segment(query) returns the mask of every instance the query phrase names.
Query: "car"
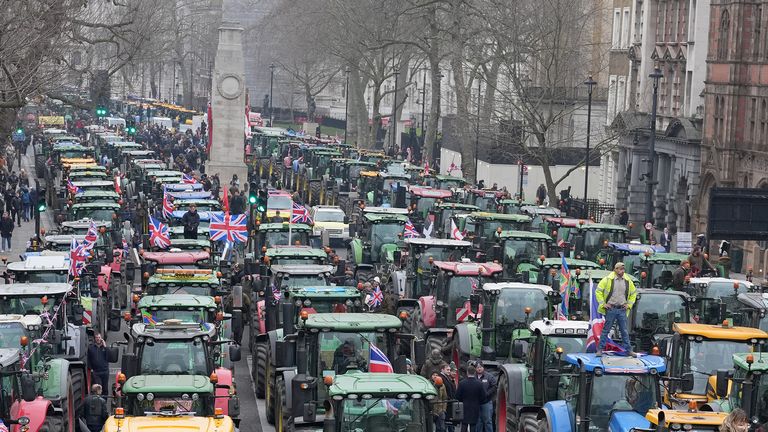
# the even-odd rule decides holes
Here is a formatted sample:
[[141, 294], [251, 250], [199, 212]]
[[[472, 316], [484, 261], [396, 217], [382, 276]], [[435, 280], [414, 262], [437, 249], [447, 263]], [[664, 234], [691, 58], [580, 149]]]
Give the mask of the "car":
[[336, 206], [317, 205], [312, 208], [311, 215], [314, 222], [313, 231], [313, 235], [321, 235], [323, 230], [327, 232], [331, 243], [341, 243], [343, 239], [349, 238], [349, 222], [348, 218], [340, 207]]

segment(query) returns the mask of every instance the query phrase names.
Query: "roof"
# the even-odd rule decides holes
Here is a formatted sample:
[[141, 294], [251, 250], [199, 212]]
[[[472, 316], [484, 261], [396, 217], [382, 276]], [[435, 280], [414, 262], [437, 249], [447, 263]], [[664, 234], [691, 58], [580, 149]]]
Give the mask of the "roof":
[[751, 282], [746, 280], [734, 279], [718, 277], [698, 277], [694, 278], [690, 278], [690, 284], [698, 284], [723, 283], [730, 284], [737, 283], [744, 286], [749, 290], [753, 289], [755, 285]]
[[479, 219], [496, 220], [518, 222], [527, 222], [531, 221], [531, 217], [527, 215], [517, 214], [504, 214], [500, 213], [480, 212], [473, 212], [466, 217], [470, 218]]
[[422, 197], [429, 198], [449, 198], [453, 196], [453, 192], [449, 190], [435, 189], [427, 187], [419, 186], [409, 186], [408, 191], [412, 194]]
[[120, 195], [117, 192], [108, 190], [106, 191], [89, 190], [85, 190], [80, 192], [75, 195], [75, 199], [83, 197], [92, 197], [90, 196], [109, 198], [119, 198]]
[[206, 308], [217, 307], [214, 298], [209, 296], [205, 296], [184, 294], [172, 294], [168, 295], [155, 295], [145, 296], [141, 298], [138, 304], [138, 308], [159, 307], [195, 307]]
[[437, 203], [432, 207], [436, 210], [445, 209], [452, 209], [465, 210], [471, 212], [478, 211], [480, 207], [473, 205], [461, 203], [445, 202]]
[[45, 243], [67, 244], [71, 244], [73, 238], [79, 242], [85, 239], [85, 235], [49, 235], [44, 237]]
[[630, 255], [637, 255], [642, 254], [646, 251], [653, 253], [657, 253], [666, 251], [663, 246], [657, 245], [652, 245], [632, 243], [623, 243], [609, 242], [609, 247], [611, 247], [618, 251], [623, 252]]
[[630, 230], [626, 226], [610, 224], [594, 223], [584, 225], [581, 229], [588, 231], [598, 231], [605, 232], [603, 231], [620, 232], [627, 232]]
[[217, 331], [215, 325], [204, 323], [200, 324], [196, 323], [181, 323], [181, 321], [176, 319], [170, 319], [154, 324], [137, 323], [132, 325], [132, 332], [137, 335], [148, 336], [160, 340], [177, 340], [181, 339], [186, 340], [196, 337], [208, 336], [213, 337]]
[[7, 265], [8, 270], [20, 272], [23, 271], [34, 271], [57, 270], [69, 270], [69, 257], [58, 255], [56, 256], [29, 256], [24, 261], [12, 262]]
[[5, 368], [10, 366], [14, 364], [19, 361], [20, 357], [18, 348], [0, 348], [0, 367]]
[[283, 273], [299, 275], [329, 273], [334, 271], [334, 265], [296, 264], [286, 264], [288, 265], [275, 264], [270, 267], [270, 271], [273, 273]]
[[[752, 353], [742, 353], [734, 354], [733, 357], [734, 365], [741, 369], [750, 369], [760, 371], [764, 371], [768, 370], [768, 353], [761, 353], [756, 352]], [[746, 361], [746, 358], [749, 354], [752, 356], [754, 361], [750, 366]]]
[[505, 239], [522, 239], [536, 241], [547, 242], [551, 242], [552, 238], [546, 234], [540, 232], [524, 231], [516, 231], [502, 231], [499, 236], [500, 238]]
[[680, 264], [681, 261], [688, 259], [688, 255], [684, 254], [674, 253], [656, 253], [647, 258], [647, 261], [651, 263], [674, 264]]
[[371, 207], [366, 207], [362, 210], [364, 214], [394, 214], [407, 215], [409, 210], [405, 208], [387, 207]]
[[607, 355], [596, 357], [594, 353], [572, 353], [566, 354], [565, 359], [568, 363], [582, 367], [588, 372], [593, 372], [597, 368], [601, 368], [606, 374], [645, 374], [650, 373], [653, 368], [659, 373], [666, 372], [666, 362], [662, 357], [651, 355], [646, 355], [638, 357], [631, 357]]
[[210, 253], [203, 251], [166, 252], [148, 252], [144, 251], [142, 255], [145, 260], [156, 262], [160, 264], [190, 264], [195, 263], [201, 260], [206, 260], [210, 258]]
[[748, 327], [731, 326], [727, 327], [720, 325], [699, 324], [687, 323], [675, 323], [673, 326], [673, 331], [682, 335], [701, 336], [710, 339], [721, 340], [748, 341], [752, 339], [768, 339], [768, 333], [762, 330]]
[[129, 378], [123, 385], [121, 390], [126, 393], [143, 393], [150, 392], [158, 394], [167, 393], [187, 392], [206, 393], [213, 393], [214, 388], [208, 376], [194, 375], [137, 375]]
[[469, 241], [449, 239], [425, 238], [421, 238], [415, 237], [413, 238], [406, 238], [404, 241], [406, 245], [415, 245], [431, 247], [453, 247], [457, 248], [462, 247], [469, 247], [472, 245]]
[[392, 395], [405, 394], [409, 396], [413, 394], [437, 396], [435, 387], [430, 381], [423, 377], [418, 375], [410, 375], [383, 373], [348, 373], [340, 375], [335, 375], [334, 382], [328, 389], [328, 396], [331, 397], [338, 395], [345, 396], [351, 394], [369, 394], [376, 398]]
[[401, 328], [402, 324], [399, 318], [392, 315], [385, 314], [365, 313], [321, 313], [317, 314], [310, 314], [308, 318], [302, 325], [306, 328], [314, 328], [327, 329], [335, 331], [355, 332], [364, 331], [373, 331], [383, 328]]
[[292, 224], [288, 222], [283, 222], [281, 223], [265, 223], [258, 225], [258, 231], [282, 232], [288, 232], [290, 225], [290, 230], [298, 232], [302, 232], [309, 231], [312, 229], [309, 225], [296, 223]]
[[340, 298], [347, 299], [360, 298], [364, 294], [355, 287], [343, 286], [312, 286], [310, 287], [293, 287], [289, 288], [289, 296], [293, 297], [317, 299], [324, 298], [331, 298], [335, 299]]
[[395, 222], [405, 224], [408, 219], [406, 215], [401, 214], [383, 213], [365, 213], [364, 216], [368, 221], [375, 224], [385, 222]]
[[315, 249], [308, 246], [297, 246], [283, 245], [270, 248], [267, 248], [266, 255], [272, 257], [276, 257], [280, 256], [285, 257], [299, 257], [318, 258], [327, 259], [327, 253], [321, 249]]
[[498, 283], [487, 283], [483, 285], [483, 290], [500, 290], [527, 289], [537, 289], [541, 290], [544, 294], [548, 293], [552, 291], [552, 287], [545, 285], [535, 284], [516, 282], [500, 282]]
[[203, 189], [203, 185], [199, 183], [191, 184], [181, 183], [176, 184], [167, 184], [163, 186], [166, 191], [178, 191], [176, 192], [186, 191], [201, 190]]
[[64, 227], [67, 227], [75, 229], [80, 228], [85, 229], [90, 228], [91, 221], [98, 227], [104, 226], [105, 227], [110, 227], [112, 222], [106, 221], [93, 220], [91, 219], [85, 218], [80, 220], [72, 221], [65, 221], [60, 224]]
[[72, 209], [81, 209], [85, 208], [96, 209], [120, 209], [120, 205], [114, 202], [108, 201], [101, 202], [86, 202], [76, 203], [72, 205]]
[[539, 332], [544, 335], [567, 336], [577, 336], [586, 338], [590, 326], [589, 322], [584, 321], [568, 320], [556, 320], [543, 319], [532, 321], [529, 325], [529, 329], [533, 332]]
[[24, 297], [50, 295], [62, 295], [72, 290], [72, 285], [65, 283], [16, 283], [12, 284], [0, 285], [0, 297], [5, 296], [11, 296]]
[[38, 326], [42, 325], [42, 316], [34, 314], [27, 315], [15, 314], [2, 314], [0, 317], [0, 323], [17, 323], [21, 325], [26, 328], [37, 325]]
[[209, 273], [188, 274], [180, 273], [184, 270], [175, 270], [179, 273], [156, 273], [150, 276], [147, 283], [150, 284], [158, 284], [167, 283], [182, 284], [186, 283], [191, 284], [198, 284], [219, 285], [220, 283], [219, 279], [213, 271]]
[[72, 182], [74, 186], [81, 187], [114, 187], [114, 182], [112, 181], [103, 180], [85, 181], [76, 180]]
[[766, 310], [768, 307], [768, 294], [761, 293], [757, 292], [751, 293], [742, 293], [738, 294], [737, 299], [743, 304], [747, 306], [755, 309]]
[[[577, 268], [584, 269], [601, 269], [600, 265], [591, 261], [575, 259], [571, 258], [565, 258], [567, 264], [569, 269], [573, 269]], [[559, 257], [555, 258], [546, 258], [542, 264], [542, 267], [547, 267], [560, 268], [562, 264], [562, 258]]]
[[563, 227], [577, 227], [581, 225], [587, 225], [594, 223], [588, 219], [566, 218], [558, 217], [544, 217], [544, 220], [550, 223]]
[[471, 189], [470, 192], [475, 195], [486, 197], [490, 197], [499, 198], [503, 197], [505, 193], [503, 190], [480, 189]]
[[459, 276], [476, 276], [480, 275], [485, 276], [489, 276], [503, 271], [503, 267], [499, 264], [490, 262], [482, 263], [464, 262], [434, 261], [433, 265], [439, 269], [453, 273]]

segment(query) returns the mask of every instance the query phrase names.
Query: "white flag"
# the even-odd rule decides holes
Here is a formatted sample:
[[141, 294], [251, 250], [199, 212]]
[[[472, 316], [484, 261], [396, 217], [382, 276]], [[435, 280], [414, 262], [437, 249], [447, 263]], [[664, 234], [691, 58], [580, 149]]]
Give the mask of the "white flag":
[[428, 219], [426, 220], [430, 222], [429, 225], [424, 227], [423, 230], [423, 234], [425, 238], [431, 238], [431, 234], [433, 230], [434, 223]]
[[456, 225], [454, 220], [451, 220], [451, 237], [456, 240], [463, 240], [464, 238], [463, 234], [460, 232]]

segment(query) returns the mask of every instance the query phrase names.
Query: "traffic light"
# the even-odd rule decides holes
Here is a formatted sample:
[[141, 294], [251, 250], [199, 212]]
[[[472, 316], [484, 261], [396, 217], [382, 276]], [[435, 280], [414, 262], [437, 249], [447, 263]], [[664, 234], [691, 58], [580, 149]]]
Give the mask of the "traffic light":
[[136, 134], [135, 120], [129, 120], [127, 123], [126, 129], [126, 133], [130, 136], [132, 136]]
[[268, 199], [267, 196], [266, 191], [262, 190], [259, 190], [255, 205], [258, 212], [262, 213], [266, 212]]
[[256, 182], [250, 182], [249, 189], [249, 193], [248, 200], [250, 205], [255, 205], [258, 201], [258, 186]]
[[24, 132], [24, 130], [21, 122], [17, 120], [15, 132], [17, 134], [23, 134]]
[[37, 201], [37, 207], [36, 207], [38, 212], [41, 213], [45, 211], [47, 207], [46, 198], [46, 189], [43, 188], [38, 190]]
[[100, 118], [106, 117], [107, 115], [107, 110], [106, 108], [102, 106], [98, 106], [97, 108], [96, 106], [96, 116]]

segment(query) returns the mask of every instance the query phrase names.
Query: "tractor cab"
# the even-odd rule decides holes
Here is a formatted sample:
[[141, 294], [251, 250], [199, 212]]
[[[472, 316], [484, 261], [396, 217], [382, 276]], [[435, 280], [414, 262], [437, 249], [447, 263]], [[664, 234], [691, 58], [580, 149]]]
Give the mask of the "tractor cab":
[[459, 230], [465, 233], [465, 238], [473, 243], [474, 248], [484, 252], [488, 250], [500, 238], [502, 231], [526, 231], [531, 220], [531, 218], [525, 215], [509, 215], [497, 213], [479, 212], [474, 212], [469, 214], [457, 216], [457, 226]]
[[548, 255], [551, 243], [550, 237], [542, 233], [526, 231], [503, 231], [495, 237], [496, 243], [489, 248], [488, 258], [501, 263], [504, 267], [504, 278], [508, 280], [535, 283], [538, 279], [540, 257]]
[[738, 298], [740, 294], [746, 294], [753, 291], [754, 287], [753, 283], [745, 280], [729, 279], [717, 277], [697, 277], [688, 279], [686, 291], [691, 297], [695, 298], [694, 311], [698, 318], [697, 322], [703, 324], [721, 324], [725, 319], [732, 318], [733, 313], [740, 307], [741, 303]]
[[415, 212], [418, 216], [415, 218], [423, 222], [426, 218], [429, 212], [437, 202], [450, 201], [453, 196], [453, 192], [449, 190], [439, 189], [434, 189], [429, 187], [419, 186], [409, 186], [406, 196], [406, 201], [412, 208], [415, 204], [414, 214]]
[[384, 265], [394, 262], [394, 253], [398, 248], [397, 244], [402, 240], [405, 225], [408, 220], [406, 215], [394, 213], [377, 213], [365, 212], [361, 219], [362, 225], [359, 232], [354, 232], [354, 237], [349, 245], [348, 259], [356, 265], [358, 272], [362, 270], [369, 272], [379, 268]]
[[465, 200], [466, 204], [474, 205], [484, 212], [497, 212], [498, 201], [504, 198], [507, 193], [501, 190], [479, 189], [470, 189], [467, 193]]
[[628, 228], [620, 225], [616, 225], [593, 223], [587, 224], [580, 224], [576, 228], [569, 231], [566, 243], [571, 247], [573, 256], [578, 258], [597, 262], [601, 259], [605, 259], [607, 254], [605, 249], [610, 242], [619, 243], [623, 243], [628, 232]]
[[636, 302], [630, 313], [629, 320], [629, 331], [632, 344], [637, 352], [649, 352], [657, 343], [659, 339], [673, 334], [673, 327], [675, 323], [690, 323], [692, 316], [691, 310], [693, 306], [692, 298], [683, 292], [668, 290], [641, 288], [638, 289]]
[[[639, 269], [643, 287], [652, 288], [668, 289], [672, 288], [674, 270], [679, 267], [681, 262], [688, 259], [687, 255], [675, 253], [654, 253], [647, 256], [644, 255], [641, 259], [641, 265]], [[645, 273], [645, 277], [642, 277], [642, 273]], [[636, 277], [639, 274], [635, 273]]]
[[283, 245], [287, 246], [292, 245], [301, 245], [305, 246], [309, 245], [310, 236], [312, 232], [312, 227], [305, 224], [291, 224], [287, 222], [281, 223], [264, 223], [255, 225], [257, 228], [255, 242], [257, 251], [264, 247], [271, 248]]
[[[431, 212], [434, 213], [433, 228], [433, 237], [450, 238], [451, 230], [451, 221], [464, 215], [480, 211], [477, 206], [460, 203], [444, 202], [437, 202], [432, 208]], [[425, 226], [429, 225], [425, 221]]]
[[504, 199], [500, 199], [498, 202], [498, 212], [506, 214], [523, 214], [522, 209], [524, 207], [534, 207], [537, 205], [535, 203], [524, 201], [520, 199], [511, 199], [508, 198]]
[[400, 255], [395, 261], [397, 269], [391, 273], [392, 288], [402, 299], [416, 299], [428, 294], [429, 286], [434, 262], [439, 261], [454, 262], [458, 263], [462, 262], [471, 245], [468, 241], [425, 238], [407, 238], [404, 242], [404, 250], [396, 252], [395, 256]]
[[768, 332], [768, 293], [753, 292], [738, 294], [737, 298], [740, 304], [730, 314], [735, 325], [757, 328]]
[[612, 268], [617, 263], [622, 261], [625, 265], [626, 273], [631, 274], [639, 274], [639, 270], [642, 266], [642, 261], [647, 252], [648, 256], [657, 253], [664, 253], [665, 249], [661, 246], [657, 245], [650, 245], [638, 243], [625, 243], [609, 242], [607, 246], [607, 252], [604, 258], [606, 268]]
[[144, 275], [147, 279], [145, 293], [147, 295], [184, 294], [193, 295], [212, 296], [221, 295], [223, 290], [222, 284], [215, 271], [206, 269], [192, 270], [156, 269], [154, 274], [150, 275]]
[[[532, 205], [528, 206], [524, 205], [520, 207], [520, 213], [530, 216], [532, 218], [531, 225], [531, 230], [536, 231], [541, 231], [547, 228], [546, 222], [544, 218], [549, 217], [561, 217], [561, 213], [559, 209], [553, 207], [549, 207], [541, 205]], [[553, 230], [546, 230], [549, 232]]]

